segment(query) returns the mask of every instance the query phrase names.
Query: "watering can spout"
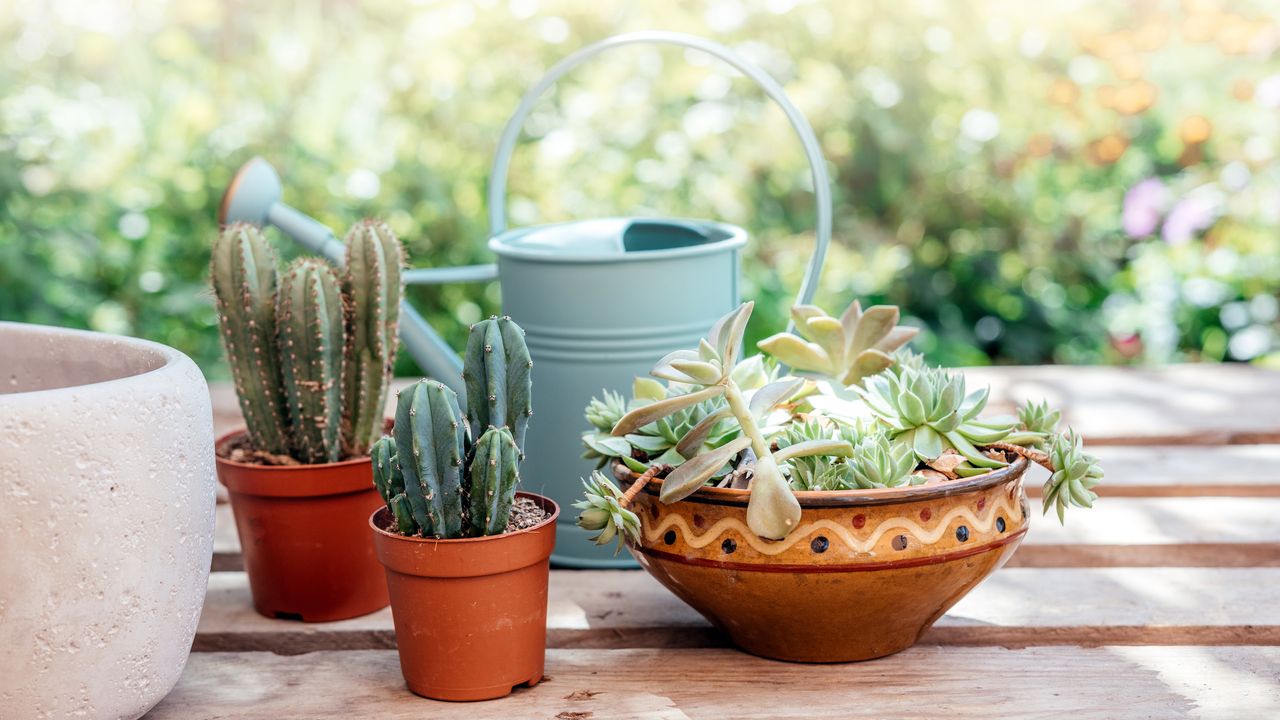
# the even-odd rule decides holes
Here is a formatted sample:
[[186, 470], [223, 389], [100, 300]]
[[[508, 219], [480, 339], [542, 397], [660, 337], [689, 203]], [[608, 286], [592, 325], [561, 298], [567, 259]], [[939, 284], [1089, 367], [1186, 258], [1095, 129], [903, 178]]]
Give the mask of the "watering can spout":
[[[220, 225], [236, 222], [246, 222], [261, 226], [271, 225], [310, 250], [341, 266], [345, 259], [345, 244], [325, 225], [282, 202], [282, 183], [275, 169], [261, 157], [255, 157], [238, 170], [223, 196], [219, 209], [218, 220]], [[414, 308], [407, 301], [401, 303], [400, 338], [406, 349], [419, 365], [424, 373], [444, 383], [456, 391], [460, 398], [465, 397], [465, 387], [462, 377], [462, 364], [460, 358]], [[468, 268], [416, 269], [405, 272], [407, 283], [451, 282], [458, 280], [486, 280], [496, 277], [496, 269], [491, 266], [473, 266]]]

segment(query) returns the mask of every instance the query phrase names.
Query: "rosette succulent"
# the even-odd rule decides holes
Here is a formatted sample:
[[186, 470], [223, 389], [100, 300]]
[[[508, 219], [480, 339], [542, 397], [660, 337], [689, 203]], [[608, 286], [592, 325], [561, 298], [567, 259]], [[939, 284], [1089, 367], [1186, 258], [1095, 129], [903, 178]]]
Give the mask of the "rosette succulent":
[[789, 332], [776, 334], [760, 342], [759, 348], [799, 371], [827, 379], [840, 387], [860, 385], [864, 379], [886, 370], [894, 363], [893, 352], [904, 345], [918, 333], [918, 328], [898, 326], [899, 308], [892, 306], [872, 306], [863, 311], [859, 302], [855, 300], [837, 320], [813, 305], [795, 305], [791, 312], [797, 335]]
[[964, 376], [940, 369], [924, 368], [917, 370], [905, 366], [900, 372], [883, 374], [871, 380], [866, 389], [856, 389], [873, 415], [888, 428], [891, 438], [912, 447], [918, 459], [926, 463], [936, 460], [948, 449], [956, 451], [975, 468], [998, 468], [1007, 464], [980, 451], [975, 445], [987, 445], [1004, 440], [1013, 430], [1014, 422], [1008, 418], [983, 419], [979, 417], [987, 402], [988, 391], [985, 387], [966, 396]]
[[1065, 511], [1068, 505], [1090, 508], [1097, 496], [1092, 490], [1101, 480], [1104, 474], [1096, 457], [1084, 451], [1079, 436], [1073, 431], [1069, 430], [1065, 433], [1051, 436], [1048, 445], [1048, 466], [1053, 472], [1045, 484], [1043, 492], [1043, 506], [1046, 513], [1051, 506], [1056, 510], [1060, 523], [1064, 521]]

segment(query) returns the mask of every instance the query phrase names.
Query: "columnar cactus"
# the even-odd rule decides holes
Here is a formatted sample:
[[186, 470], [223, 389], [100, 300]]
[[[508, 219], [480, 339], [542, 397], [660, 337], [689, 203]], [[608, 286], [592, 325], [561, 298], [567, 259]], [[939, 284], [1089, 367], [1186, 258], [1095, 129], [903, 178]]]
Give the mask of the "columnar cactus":
[[423, 380], [400, 393], [397, 406], [395, 436], [399, 468], [403, 476], [410, 507], [414, 520], [424, 536], [459, 537], [463, 532], [462, 501], [463, 461], [467, 454], [468, 431], [455, 393], [440, 382]]
[[382, 413], [398, 340], [396, 331], [402, 285], [402, 251], [392, 232], [382, 223], [365, 220], [348, 235], [347, 267], [341, 285], [333, 269], [318, 259], [296, 261], [279, 278], [274, 255], [259, 229], [244, 223], [229, 225], [214, 242], [211, 273], [221, 329], [247, 428], [248, 448], [263, 462], [326, 463], [365, 453], [382, 427]]
[[474, 435], [479, 436], [489, 427], [509, 427], [517, 446], [523, 455], [525, 433], [532, 411], [530, 395], [532, 361], [525, 343], [523, 330], [508, 317], [495, 316], [472, 325], [466, 350], [463, 375], [465, 380], [470, 417]]
[[336, 274], [323, 260], [302, 258], [293, 263], [282, 276], [277, 301], [276, 313], [281, 372], [291, 423], [292, 446], [296, 458], [306, 463], [335, 462], [342, 457], [340, 430], [342, 419], [342, 371], [344, 360], [344, 338], [343, 303]]
[[343, 384], [344, 402], [343, 441], [350, 455], [363, 455], [382, 433], [384, 416], [383, 411], [397, 344], [397, 329], [402, 288], [401, 276], [403, 261], [401, 245], [387, 225], [381, 221], [367, 220], [356, 224], [348, 234], [343, 289], [346, 304], [348, 342]]
[[519, 479], [520, 448], [518, 442], [527, 424], [530, 413], [529, 357], [522, 330], [508, 318], [494, 318], [472, 326], [465, 369], [469, 408], [481, 418], [475, 425], [483, 430], [473, 446], [470, 426], [460, 410], [455, 392], [440, 383], [426, 379], [399, 393], [394, 437], [383, 437], [373, 445], [374, 481], [396, 523], [396, 529], [403, 535], [444, 538], [501, 534], [506, 529]]
[[288, 453], [287, 415], [279, 368], [276, 335], [276, 311], [277, 269], [275, 256], [259, 229], [246, 223], [237, 223], [230, 226], [216, 238], [212, 251], [211, 275], [222, 335], [250, 442], [258, 449], [273, 454]]
[[469, 510], [468, 517], [476, 535], [499, 535], [505, 529], [519, 478], [519, 450], [509, 428], [503, 427], [488, 429], [477, 442], [469, 469], [468, 506]]

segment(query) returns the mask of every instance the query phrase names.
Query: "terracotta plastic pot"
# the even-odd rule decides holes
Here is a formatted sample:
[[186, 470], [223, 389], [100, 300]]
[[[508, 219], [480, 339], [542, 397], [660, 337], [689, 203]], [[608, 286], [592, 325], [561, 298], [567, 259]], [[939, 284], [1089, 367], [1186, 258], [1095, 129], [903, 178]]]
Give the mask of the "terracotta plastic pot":
[[834, 662], [864, 660], [888, 655], [910, 647], [930, 626], [971, 589], [1006, 562], [1021, 541], [1028, 527], [1027, 505], [1021, 482], [1028, 462], [1020, 458], [1007, 467], [979, 477], [931, 485], [875, 490], [796, 493], [803, 511], [799, 526], [783, 541], [758, 538], [745, 524], [749, 491], [706, 487], [681, 502], [665, 505], [658, 501], [662, 480], [652, 481], [637, 497], [633, 508], [641, 520], [641, 542], [630, 549], [642, 566], [671, 591], [718, 626], [743, 650], [766, 657], [801, 662]]
[[558, 507], [551, 499], [529, 493], [517, 494], [535, 500], [549, 516], [533, 528], [496, 536], [444, 540], [409, 538], [383, 529], [391, 526], [390, 514], [384, 507], [368, 518], [379, 560], [385, 565], [402, 673], [412, 693], [439, 700], [464, 701], [483, 700], [507, 696], [516, 685], [533, 686], [542, 679], [544, 668], [549, 560], [554, 545]]
[[[368, 514], [383, 503], [373, 484], [370, 458], [366, 457], [330, 464], [290, 466], [262, 466], [231, 461], [218, 455], [217, 466], [218, 477], [228, 490], [255, 608], [263, 616], [317, 622], [334, 621], [372, 613], [388, 605], [388, 592], [365, 523]], [[238, 430], [218, 440], [219, 448], [244, 433]]]

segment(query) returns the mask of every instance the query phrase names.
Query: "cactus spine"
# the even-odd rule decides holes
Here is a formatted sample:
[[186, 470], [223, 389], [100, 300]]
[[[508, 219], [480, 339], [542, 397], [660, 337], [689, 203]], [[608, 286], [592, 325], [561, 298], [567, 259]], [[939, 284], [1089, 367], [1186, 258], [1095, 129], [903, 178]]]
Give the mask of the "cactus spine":
[[342, 370], [344, 358], [344, 337], [343, 306], [336, 275], [325, 262], [317, 259], [303, 258], [291, 264], [281, 278], [276, 313], [283, 384], [291, 421], [294, 456], [305, 463], [337, 462], [342, 456], [340, 433], [342, 414]]
[[533, 365], [524, 338], [524, 331], [508, 317], [494, 317], [472, 325], [465, 356], [464, 377], [474, 434], [478, 436], [490, 427], [508, 427], [523, 458], [525, 432], [532, 412], [530, 371]]
[[343, 382], [344, 404], [343, 445], [352, 455], [364, 455], [383, 429], [383, 410], [397, 348], [399, 308], [403, 287], [401, 276], [403, 260], [400, 243], [387, 225], [381, 221], [367, 220], [356, 224], [348, 234], [343, 290], [347, 305], [347, 354]]
[[470, 521], [474, 535], [492, 535], [502, 533], [506, 526], [519, 476], [518, 468], [519, 450], [509, 428], [489, 428], [480, 438], [476, 445], [469, 471], [470, 478], [468, 503]]
[[424, 536], [447, 538], [458, 537], [463, 534], [462, 499], [463, 459], [466, 455], [468, 431], [454, 392], [439, 382], [423, 380], [398, 394], [395, 436], [399, 466], [403, 476], [412, 516]]
[[288, 452], [287, 415], [277, 358], [275, 302], [278, 281], [275, 255], [258, 229], [252, 225], [237, 223], [230, 226], [216, 238], [212, 251], [211, 274], [221, 331], [250, 441], [257, 448], [270, 453], [282, 454]]
[[472, 448], [470, 429], [459, 408], [456, 393], [438, 382], [424, 380], [399, 393], [394, 436], [381, 438], [373, 445], [374, 481], [402, 534], [442, 538], [501, 534], [505, 531], [519, 480], [520, 443], [530, 415], [530, 363], [522, 329], [508, 318], [493, 318], [472, 326], [465, 366], [469, 404], [477, 418], [476, 427], [484, 429]]

